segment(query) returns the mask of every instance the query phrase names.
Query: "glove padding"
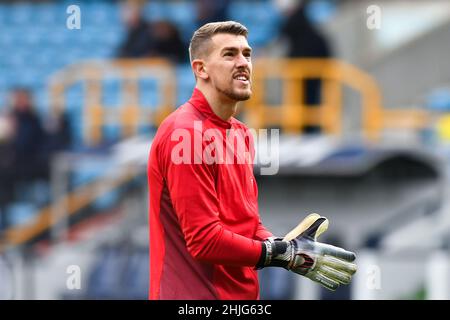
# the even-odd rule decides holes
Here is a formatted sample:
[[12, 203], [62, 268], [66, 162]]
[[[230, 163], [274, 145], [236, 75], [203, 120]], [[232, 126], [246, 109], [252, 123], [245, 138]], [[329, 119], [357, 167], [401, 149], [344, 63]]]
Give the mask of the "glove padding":
[[278, 238], [270, 239], [265, 241], [266, 249], [266, 258], [264, 266], [279, 266], [304, 276], [314, 281], [319, 283], [326, 288], [334, 291], [342, 284], [349, 284], [352, 276], [356, 271], [356, 264], [352, 263], [356, 257], [354, 253], [332, 245], [321, 243], [316, 241], [319, 235], [326, 231], [328, 227], [328, 220], [317, 214], [312, 214], [307, 217], [295, 228], [282, 239]]

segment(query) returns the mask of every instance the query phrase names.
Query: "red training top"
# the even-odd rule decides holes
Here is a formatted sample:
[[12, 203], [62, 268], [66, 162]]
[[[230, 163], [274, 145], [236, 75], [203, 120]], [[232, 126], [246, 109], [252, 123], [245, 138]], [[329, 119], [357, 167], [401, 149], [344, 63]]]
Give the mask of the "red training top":
[[[152, 143], [148, 166], [148, 180], [150, 192], [150, 286], [149, 299], [259, 299], [259, 284], [255, 267], [262, 252], [262, 241], [273, 235], [261, 224], [257, 202], [257, 187], [253, 172], [254, 146], [252, 137], [244, 124], [233, 118], [226, 122], [215, 115], [202, 93], [196, 88], [190, 100], [179, 108], [163, 121]], [[244, 145], [249, 153], [238, 147]], [[247, 153], [249, 161], [243, 161]]]

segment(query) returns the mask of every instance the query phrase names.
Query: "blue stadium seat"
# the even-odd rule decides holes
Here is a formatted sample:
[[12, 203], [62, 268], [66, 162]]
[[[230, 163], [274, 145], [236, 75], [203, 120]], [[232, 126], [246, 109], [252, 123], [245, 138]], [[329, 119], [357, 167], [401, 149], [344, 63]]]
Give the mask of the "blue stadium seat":
[[143, 9], [143, 13], [144, 17], [152, 21], [161, 20], [166, 18], [166, 11], [164, 7], [164, 5], [162, 1], [150, 1], [145, 5]]
[[104, 29], [99, 29], [98, 33], [99, 35], [99, 39], [102, 43], [110, 48], [114, 48], [119, 46], [122, 40], [125, 36], [126, 29], [121, 26], [117, 26], [115, 27]]
[[332, 18], [333, 14], [337, 11], [337, 5], [333, 1], [321, 0], [317, 0], [311, 2], [306, 8], [306, 14], [309, 19], [314, 23], [323, 23]]
[[32, 87], [40, 85], [42, 83], [42, 79], [39, 76], [37, 71], [35, 70], [27, 70], [25, 65], [21, 71], [18, 67], [17, 71], [12, 70], [11, 74], [14, 75], [14, 78], [10, 80], [10, 85], [13, 86]]
[[190, 98], [195, 85], [195, 79], [193, 73], [189, 64], [183, 64], [178, 66], [176, 70], [177, 84], [178, 91], [177, 100], [177, 106], [179, 106]]
[[10, 68], [14, 68], [15, 70], [19, 70], [19, 68], [25, 68], [30, 64], [32, 57], [33, 59], [33, 54], [22, 48], [15, 51], [14, 54], [9, 54], [9, 55], [4, 58], [6, 58], [5, 62], [6, 66]]
[[237, 1], [232, 1], [230, 4], [228, 11], [228, 15], [230, 19], [246, 24], [251, 17], [258, 4], [256, 2], [252, 4], [252, 9], [248, 11], [248, 4], [247, 2]]
[[78, 83], [71, 86], [65, 91], [66, 99], [69, 103], [67, 107], [70, 110], [74, 108], [79, 109], [82, 98], [84, 94], [84, 86], [80, 83]]
[[122, 130], [120, 126], [116, 124], [107, 124], [103, 126], [102, 131], [102, 135], [103, 143], [107, 144], [107, 145], [111, 144], [116, 143], [120, 140]]
[[55, 30], [58, 28], [66, 26], [66, 20], [68, 16], [66, 12], [66, 7], [61, 6], [50, 3], [41, 3], [43, 4], [33, 5], [33, 24], [49, 28], [51, 30]]
[[152, 108], [156, 106], [160, 103], [160, 98], [158, 95], [158, 84], [156, 80], [154, 79], [141, 79], [139, 82], [140, 94], [139, 99], [139, 103], [143, 105], [145, 107]]
[[26, 43], [25, 39], [27, 38], [23, 35], [27, 34], [30, 29], [29, 26], [25, 25], [21, 26], [9, 26], [5, 28], [2, 32], [7, 32], [8, 34], [3, 36], [3, 41], [7, 42], [10, 46], [14, 46], [16, 51], [18, 48], [19, 50], [23, 48], [21, 47]]
[[[281, 20], [281, 13], [276, 9], [271, 1], [256, 1], [249, 4], [249, 2], [238, 1], [230, 3], [229, 11], [228, 13], [231, 19], [243, 23], [249, 30], [249, 41], [252, 46], [257, 48], [265, 46], [278, 32]], [[247, 9], [251, 6], [251, 10]]]
[[66, 33], [68, 30], [64, 28], [59, 28], [55, 29], [45, 29], [47, 33], [46, 32], [46, 37], [43, 41], [46, 45], [47, 46], [53, 48], [63, 46], [61, 45], [67, 46], [67, 38]]
[[186, 1], [181, 2], [164, 2], [164, 7], [166, 18], [174, 23], [179, 24], [194, 23], [196, 15], [196, 10], [194, 2]]
[[44, 47], [43, 48], [39, 50], [39, 54], [34, 55], [30, 58], [33, 63], [33, 65], [39, 68], [44, 72], [44, 70], [46, 74], [52, 65], [53, 67], [58, 61], [58, 56], [61, 54], [56, 52], [52, 48]]
[[2, 27], [7, 25], [6, 16], [7, 18], [8, 13], [7, 13], [9, 6], [4, 4], [0, 4], [0, 26]]
[[82, 132], [83, 128], [82, 107], [82, 100], [84, 92], [84, 88], [80, 83], [70, 87], [65, 93], [66, 97], [66, 111], [68, 115], [71, 126], [71, 131], [73, 139], [73, 146], [75, 149], [82, 145], [83, 139]]
[[113, 190], [109, 192], [108, 192], [101, 196], [96, 199], [92, 205], [93, 209], [97, 211], [102, 211], [113, 208], [116, 204], [117, 206], [120, 196], [120, 191], [118, 190]]
[[70, 121], [71, 121], [71, 126], [73, 137], [73, 139], [72, 146], [74, 150], [82, 150], [84, 145], [83, 130], [84, 126], [83, 125], [82, 117], [78, 114], [70, 111], [68, 113]]
[[[8, 75], [6, 71], [8, 70], [8, 68], [0, 62], [0, 93], [6, 91], [9, 84], [10, 78], [9, 80]], [[0, 101], [0, 106], [1, 104], [1, 99]]]
[[113, 3], [101, 3], [90, 2], [79, 5], [82, 13], [82, 28], [86, 26], [93, 26], [98, 25], [102, 26], [109, 25], [114, 25], [120, 23], [121, 17], [120, 9], [118, 5]]
[[12, 25], [16, 26], [21, 25], [26, 25], [30, 23], [34, 14], [34, 6], [31, 4], [23, 3], [19, 3], [17, 4], [13, 4], [8, 7], [8, 15], [5, 17], [8, 23], [8, 25]]
[[10, 33], [11, 29], [9, 26], [2, 26], [2, 32], [0, 32], [0, 45], [3, 50], [1, 51], [3, 51], [5, 47], [12, 46], [14, 43], [15, 39], [15, 35], [11, 32]]
[[6, 210], [6, 214], [8, 222], [7, 222], [9, 226], [15, 226], [24, 224], [29, 223], [35, 216], [36, 211], [37, 213], [37, 208], [33, 204], [29, 202], [15, 202], [8, 205]]
[[150, 136], [155, 134], [157, 129], [157, 127], [153, 125], [147, 124], [143, 124], [145, 125], [140, 125], [138, 128], [138, 134], [143, 135], [145, 135]]
[[122, 81], [117, 78], [110, 78], [103, 80], [102, 84], [103, 88], [103, 91], [102, 102], [105, 106], [106, 107], [117, 107], [123, 104], [122, 98], [122, 91], [121, 93], [122, 85]]
[[81, 186], [89, 183], [93, 181], [104, 173], [107, 168], [107, 164], [103, 161], [92, 162], [92, 161], [88, 163], [84, 162], [80, 162], [75, 164], [71, 175], [71, 185], [75, 187]]
[[94, 42], [97, 37], [96, 36], [96, 31], [94, 27], [90, 26], [86, 26], [79, 30], [72, 30], [68, 32], [72, 33], [72, 34], [77, 37], [73, 39], [76, 41], [78, 45], [88, 48]]

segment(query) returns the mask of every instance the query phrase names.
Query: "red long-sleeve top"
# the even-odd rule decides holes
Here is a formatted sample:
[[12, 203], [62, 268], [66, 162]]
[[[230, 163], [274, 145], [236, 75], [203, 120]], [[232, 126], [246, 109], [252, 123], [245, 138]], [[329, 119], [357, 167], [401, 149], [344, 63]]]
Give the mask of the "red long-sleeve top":
[[[254, 147], [252, 137], [244, 124], [233, 118], [226, 122], [215, 115], [202, 93], [196, 88], [190, 100], [175, 111], [161, 124], [152, 143], [148, 165], [148, 181], [150, 193], [149, 221], [150, 225], [150, 299], [259, 299], [259, 287], [257, 274], [254, 268], [260, 257], [262, 250], [262, 241], [272, 235], [262, 224], [258, 213], [257, 188], [253, 172]], [[250, 161], [245, 161], [245, 155], [249, 156]], [[237, 146], [245, 146], [245, 150]]]

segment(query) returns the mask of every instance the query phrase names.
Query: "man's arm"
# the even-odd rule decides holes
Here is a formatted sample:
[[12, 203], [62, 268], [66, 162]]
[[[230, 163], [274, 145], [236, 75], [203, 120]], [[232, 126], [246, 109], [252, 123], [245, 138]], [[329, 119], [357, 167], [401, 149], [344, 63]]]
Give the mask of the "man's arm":
[[260, 219], [255, 236], [255, 239], [258, 240], [263, 241], [270, 237], [273, 237], [273, 235], [262, 223]]
[[[172, 152], [178, 143], [168, 140], [165, 144], [163, 159], [166, 181], [170, 195], [180, 226], [185, 238], [187, 248], [193, 257], [199, 260], [217, 264], [222, 264], [240, 266], [255, 266], [260, 258], [262, 251], [262, 242], [242, 236], [224, 228], [219, 218], [219, 204], [215, 188], [214, 167], [204, 163], [194, 164], [194, 150], [192, 142], [191, 164], [175, 164], [171, 156]], [[191, 138], [194, 135], [191, 130]]]

